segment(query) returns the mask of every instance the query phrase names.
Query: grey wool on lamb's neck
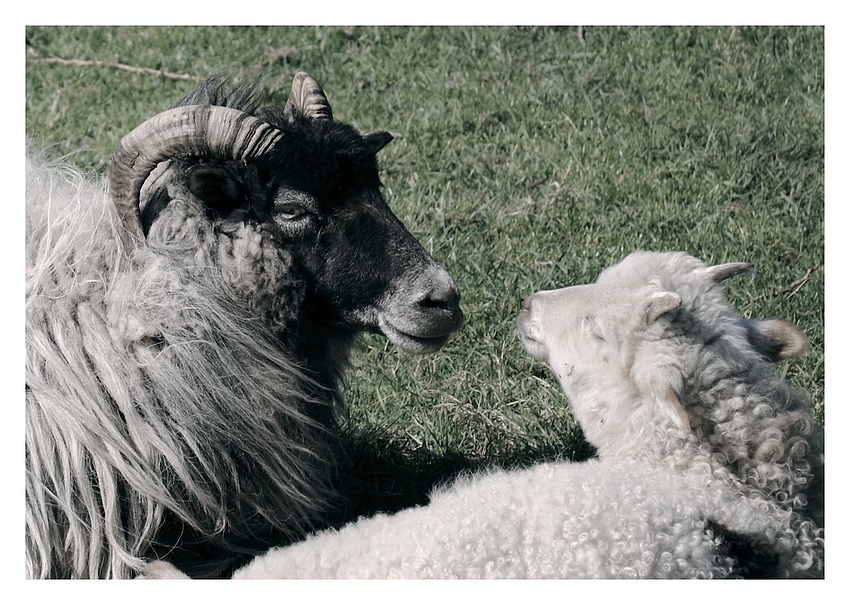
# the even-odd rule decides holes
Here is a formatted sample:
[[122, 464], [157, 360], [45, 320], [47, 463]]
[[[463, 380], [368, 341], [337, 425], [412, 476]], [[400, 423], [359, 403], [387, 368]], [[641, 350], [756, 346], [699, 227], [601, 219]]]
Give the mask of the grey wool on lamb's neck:
[[362, 134], [334, 120], [324, 92], [310, 76], [298, 74], [287, 107], [260, 109], [254, 90], [227, 91], [212, 78], [175, 108], [139, 126], [116, 149], [110, 187], [27, 153], [27, 572], [30, 577], [129, 577], [141, 568], [143, 557], [167, 556], [198, 575], [216, 575], [252, 553], [302, 537], [323, 524], [337, 500], [334, 482], [337, 444], [334, 411], [342, 402], [340, 388], [353, 338], [363, 330], [379, 331], [403, 348], [421, 354], [439, 349], [462, 323], [458, 290], [448, 273], [426, 253], [388, 208], [379, 191], [376, 153], [393, 138], [385, 132]]

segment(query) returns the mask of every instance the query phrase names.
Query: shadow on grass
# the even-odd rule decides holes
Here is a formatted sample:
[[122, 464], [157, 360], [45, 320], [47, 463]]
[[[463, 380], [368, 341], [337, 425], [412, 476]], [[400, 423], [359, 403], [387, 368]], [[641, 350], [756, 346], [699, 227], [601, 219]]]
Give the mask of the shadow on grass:
[[595, 455], [594, 448], [585, 442], [576, 450], [566, 455], [563, 448], [552, 446], [545, 449], [525, 448], [500, 458], [472, 459], [456, 453], [435, 454], [426, 450], [411, 451], [390, 438], [373, 435], [344, 435], [343, 448], [348, 459], [338, 485], [345, 501], [337, 517], [329, 520], [331, 527], [338, 527], [362, 517], [367, 517], [380, 513], [392, 514], [408, 508], [427, 504], [434, 489], [451, 482], [460, 474], [497, 467], [507, 469], [522, 468], [536, 463], [568, 459], [575, 461], [585, 460]]
[[[434, 489], [450, 482], [461, 473], [477, 471], [492, 467], [519, 468], [542, 462], [569, 459], [579, 462], [594, 455], [592, 446], [586, 444], [566, 455], [563, 449], [554, 446], [542, 449], [527, 448], [496, 459], [472, 460], [462, 455], [451, 453], [439, 455], [423, 450], [411, 450], [390, 437], [343, 433], [341, 446], [343, 462], [337, 479], [341, 500], [336, 510], [315, 531], [341, 527], [362, 517], [368, 517], [381, 513], [392, 514], [408, 508], [427, 504]], [[160, 536], [163, 545], [181, 543], [180, 547], [154, 547], [145, 555], [150, 558], [168, 560], [193, 578], [227, 578], [257, 555], [276, 545], [285, 545], [288, 540], [274, 532], [265, 533], [260, 527], [242, 549], [231, 543], [224, 549], [210, 536], [201, 535], [187, 527], [171, 514], [167, 514]]]

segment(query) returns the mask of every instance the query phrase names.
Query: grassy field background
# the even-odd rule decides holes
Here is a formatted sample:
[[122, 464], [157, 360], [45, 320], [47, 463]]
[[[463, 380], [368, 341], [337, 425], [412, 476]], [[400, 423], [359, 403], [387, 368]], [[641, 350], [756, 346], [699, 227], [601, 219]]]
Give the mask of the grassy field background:
[[236, 85], [262, 77], [275, 102], [284, 103], [294, 72], [306, 69], [324, 86], [337, 118], [364, 130], [389, 130], [397, 138], [379, 157], [387, 202], [431, 253], [452, 272], [462, 291], [467, 324], [440, 354], [419, 358], [399, 351], [378, 336], [366, 336], [355, 352], [347, 390], [349, 409], [343, 421], [361, 467], [352, 480], [363, 483], [364, 507], [392, 508], [421, 500], [428, 486], [460, 469], [491, 463], [512, 465], [561, 456], [580, 460], [590, 454], [553, 376], [524, 352], [514, 331], [522, 299], [534, 291], [593, 281], [600, 271], [636, 249], [684, 250], [710, 263], [749, 261], [756, 272], [729, 281], [729, 297], [746, 317], [780, 316], [796, 323], [810, 337], [810, 351], [801, 359], [779, 365], [776, 370], [809, 396], [817, 416], [824, 421], [824, 29], [819, 27], [693, 28], [456, 27], [68, 28], [27, 27], [26, 131], [33, 140], [88, 172], [103, 173], [115, 145], [126, 132], [186, 94], [206, 75], [222, 72]]

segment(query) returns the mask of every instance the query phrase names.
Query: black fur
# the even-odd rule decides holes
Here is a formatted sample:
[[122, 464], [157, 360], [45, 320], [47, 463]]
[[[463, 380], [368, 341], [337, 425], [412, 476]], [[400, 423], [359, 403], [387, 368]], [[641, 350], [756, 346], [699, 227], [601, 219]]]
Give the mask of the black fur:
[[706, 524], [706, 529], [711, 532], [718, 541], [718, 552], [732, 558], [737, 564], [730, 577], [734, 578], [757, 579], [777, 578], [776, 571], [780, 563], [780, 556], [761, 536], [750, 536], [735, 532], [716, 522], [709, 520]]

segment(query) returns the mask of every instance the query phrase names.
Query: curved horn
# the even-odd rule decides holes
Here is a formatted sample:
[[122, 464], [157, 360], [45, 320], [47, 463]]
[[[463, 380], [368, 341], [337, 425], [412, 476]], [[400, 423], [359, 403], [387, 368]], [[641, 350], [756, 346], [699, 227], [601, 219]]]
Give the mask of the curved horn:
[[733, 262], [734, 263], [729, 263], [707, 267], [705, 271], [713, 281], [718, 282], [718, 283], [728, 278], [753, 269], [753, 265], [749, 263]]
[[284, 134], [267, 123], [236, 109], [206, 104], [173, 108], [151, 118], [126, 135], [118, 145], [113, 155], [109, 178], [112, 197], [124, 225], [137, 239], [144, 240], [139, 205], [141, 186], [160, 161], [179, 157], [217, 157], [235, 160], [247, 160], [265, 154], [274, 147]]
[[290, 95], [285, 106], [285, 112], [292, 114], [302, 115], [307, 118], [333, 120], [332, 110], [326, 96], [318, 82], [306, 72], [298, 72], [294, 78]]

